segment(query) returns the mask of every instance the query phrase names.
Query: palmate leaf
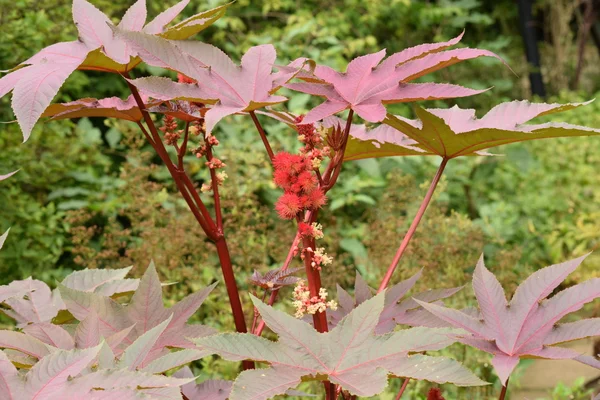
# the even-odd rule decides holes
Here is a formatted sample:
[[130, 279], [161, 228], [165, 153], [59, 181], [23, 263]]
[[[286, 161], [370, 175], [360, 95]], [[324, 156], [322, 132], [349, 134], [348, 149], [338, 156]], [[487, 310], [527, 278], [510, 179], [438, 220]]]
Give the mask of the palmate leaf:
[[[451, 296], [463, 288], [462, 287], [454, 288], [430, 290], [416, 294], [410, 298], [400, 301], [408, 292], [422, 275], [422, 271], [388, 289], [385, 293], [385, 303], [375, 330], [376, 334], [390, 333], [398, 324], [410, 326], [417, 326], [435, 328], [450, 326], [446, 322], [432, 315], [415, 302], [414, 299], [430, 302], [435, 302]], [[354, 309], [367, 300], [373, 297], [373, 291], [364, 280], [357, 271], [355, 282], [354, 299], [344, 289], [337, 285], [338, 308], [328, 312], [330, 330]]]
[[443, 51], [447, 48], [456, 44], [462, 37], [462, 35], [444, 43], [420, 45], [392, 55], [384, 60], [385, 50], [356, 58], [349, 63], [345, 73], [340, 73], [326, 66], [316, 66], [313, 76], [304, 73], [297, 76], [308, 82], [290, 83], [284, 86], [294, 90], [326, 98], [326, 101], [309, 112], [304, 118], [303, 123], [313, 123], [347, 109], [351, 109], [368, 122], [380, 122], [387, 116], [384, 104], [461, 97], [477, 94], [484, 91], [471, 89], [449, 84], [426, 83], [414, 84], [408, 83], [416, 78], [465, 60], [485, 56], [500, 58], [493, 53], [485, 50], [467, 48]]
[[183, 85], [169, 80], [151, 77], [130, 81], [141, 90], [155, 97], [162, 93], [162, 100], [185, 99], [205, 103], [216, 103], [205, 115], [206, 129], [210, 132], [221, 119], [229, 115], [256, 110], [269, 105], [280, 103], [288, 99], [284, 97], [272, 95], [280, 86], [293, 77], [292, 73], [276, 74], [272, 71], [276, 56], [275, 48], [271, 45], [252, 46], [242, 57], [240, 66], [236, 65], [224, 52], [214, 46], [196, 41], [170, 41], [136, 32], [131, 32], [115, 29], [116, 34], [134, 47], [144, 62], [150, 65], [174, 70], [182, 73], [199, 83]]
[[254, 272], [250, 279], [251, 283], [260, 287], [266, 290], [276, 290], [288, 285], [292, 285], [298, 282], [301, 279], [291, 275], [301, 270], [301, 268], [296, 268], [284, 270], [279, 268], [267, 271], [264, 275], [254, 269]]
[[[98, 344], [104, 337], [114, 354], [128, 361], [123, 366], [134, 368], [143, 368], [152, 361], [168, 354], [167, 348], [197, 348], [188, 338], [196, 338], [215, 333], [214, 329], [203, 325], [190, 325], [186, 322], [198, 309], [217, 283], [185, 298], [169, 309], [163, 307], [162, 286], [152, 262], [140, 281], [135, 281], [136, 289], [128, 305], [122, 305], [109, 296], [114, 288], [110, 285], [126, 281], [124, 278], [129, 268], [118, 270], [84, 270], [67, 277], [59, 287], [66, 308], [80, 323], [75, 332], [76, 347], [86, 347]], [[117, 287], [130, 287], [130, 283], [126, 283]], [[76, 290], [66, 285], [81, 288]], [[106, 289], [110, 294], [102, 294]]]
[[592, 136], [600, 134], [600, 129], [596, 129], [562, 123], [524, 124], [534, 118], [569, 110], [583, 106], [589, 103], [555, 104], [533, 103], [526, 101], [512, 101], [496, 106], [480, 119], [475, 118], [475, 109], [461, 109], [456, 106], [449, 109], [424, 109], [416, 106], [415, 111], [420, 120], [412, 120], [389, 114], [383, 122], [397, 130], [396, 135], [392, 134], [386, 138], [376, 137], [366, 139], [365, 152], [372, 150], [370, 141], [374, 139], [381, 147], [383, 151], [371, 151], [368, 157], [382, 157], [392, 155], [405, 155], [405, 148], [396, 144], [406, 136], [418, 143], [414, 145], [426, 151], [421, 155], [437, 155], [449, 159], [463, 156], [482, 155], [483, 150], [500, 145], [524, 141], [557, 137]]
[[[483, 257], [479, 260], [473, 276], [473, 286], [477, 298], [482, 319], [478, 319], [466, 313], [437, 305], [415, 300], [434, 315], [457, 327], [469, 332], [469, 336], [459, 336], [459, 341], [494, 355], [492, 363], [503, 385], [522, 357], [536, 357], [552, 359], [573, 359], [581, 361], [579, 353], [552, 345], [591, 336], [600, 335], [600, 318], [584, 320], [572, 323], [559, 324], [560, 320], [569, 313], [579, 310], [583, 305], [600, 297], [600, 278], [592, 279], [564, 290], [551, 297], [547, 298], [569, 274], [573, 272], [588, 255], [567, 262], [546, 267], [534, 273], [519, 286], [509, 303], [506, 298], [503, 290], [495, 276], [484, 266]], [[600, 368], [600, 362], [587, 359], [583, 361]]]
[[[125, 100], [115, 97], [100, 99], [86, 98], [78, 100], [72, 102], [51, 104], [44, 112], [41, 117], [51, 117], [52, 120], [56, 120], [87, 117], [99, 117], [114, 118], [136, 122], [142, 120], [142, 115], [133, 96], [130, 96]], [[148, 96], [142, 95], [145, 104], [151, 107], [161, 103], [160, 101], [149, 101]]]
[[[190, 400], [196, 399], [211, 400], [226, 400], [229, 396], [231, 392], [233, 382], [222, 380], [208, 380], [198, 384], [191, 382], [186, 384], [181, 387], [182, 393]], [[191, 370], [186, 366], [175, 373], [173, 376], [177, 378], [186, 379], [194, 379], [194, 376]]]
[[[79, 41], [58, 43], [45, 48], [24, 62], [11, 72], [0, 79], [0, 98], [13, 90], [12, 107], [24, 136], [24, 142], [28, 139], [33, 127], [66, 80], [77, 69], [124, 73], [135, 67], [141, 60], [129, 44], [114, 35], [111, 28], [112, 24], [109, 18], [86, 0], [73, 0], [73, 20], [78, 29]], [[159, 15], [156, 20], [149, 23], [147, 31], [172, 39], [185, 39], [199, 32], [209, 26], [222, 16], [229, 4], [196, 15], [166, 30], [164, 28], [190, 0], [184, 0], [164, 13]], [[118, 27], [125, 31], [142, 31], [146, 18], [146, 7], [145, 0], [139, 0], [127, 11]]]
[[374, 332], [384, 305], [384, 295], [380, 294], [364, 302], [350, 313], [331, 331], [325, 334], [319, 333], [309, 324], [276, 310], [253, 297], [253, 301], [267, 325], [279, 336], [279, 342], [274, 342], [249, 334], [221, 334], [194, 340], [199, 346], [230, 360], [252, 359], [269, 363], [269, 368], [242, 372], [235, 381], [230, 399], [258, 400], [270, 398], [298, 385], [303, 377], [326, 378], [354, 394], [361, 396], [374, 396], [387, 386], [387, 374], [428, 380], [439, 383], [450, 382], [460, 386], [484, 385], [482, 381], [454, 360], [436, 357], [410, 355], [410, 353], [442, 349], [453, 342], [447, 335], [453, 332], [448, 329], [414, 328], [389, 334], [377, 336]]

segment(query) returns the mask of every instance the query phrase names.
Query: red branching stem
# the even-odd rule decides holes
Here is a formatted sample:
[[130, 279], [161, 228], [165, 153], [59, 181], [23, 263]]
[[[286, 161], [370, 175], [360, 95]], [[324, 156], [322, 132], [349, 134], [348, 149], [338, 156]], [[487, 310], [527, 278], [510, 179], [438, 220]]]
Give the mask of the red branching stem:
[[184, 165], [183, 161], [185, 154], [187, 150], [187, 146], [189, 135], [189, 130], [190, 122], [188, 121], [185, 126], [184, 137], [181, 147], [177, 149], [178, 155], [178, 166], [179, 170], [184, 170]]
[[[177, 171], [161, 141], [155, 126], [147, 112], [143, 111], [142, 113], [150, 130], [152, 133], [153, 139], [151, 139], [148, 133], [141, 123], [137, 123], [142, 129], [142, 131], [167, 167], [185, 201], [200, 225], [209, 238], [212, 232], [204, 216], [199, 212], [186, 187], [181, 179], [181, 175]], [[138, 105], [141, 110], [144, 104], [136, 90], [134, 92], [134, 98], [138, 101]], [[131, 85], [134, 89], [136, 88], [132, 85]]]
[[328, 166], [323, 176], [323, 180], [324, 184], [321, 188], [326, 192], [332, 188], [335, 184], [341, 171], [342, 167], [344, 154], [347, 144], [349, 137], [349, 133], [351, 128], [354, 111], [351, 109], [348, 116], [346, 123], [342, 140], [343, 140], [341, 148], [337, 151], [334, 157]]
[[[246, 333], [247, 331], [244, 315], [239, 293], [234, 274], [230, 255], [225, 238], [223, 236], [215, 242], [225, 283], [232, 311], [237, 332], [242, 333]], [[251, 369], [254, 367], [254, 363], [250, 361], [243, 361], [243, 365], [244, 369]]]
[[403, 384], [398, 393], [395, 399], [395, 400], [399, 400], [402, 396], [406, 388], [407, 387], [409, 382], [410, 382], [410, 378], [406, 378], [403, 383]]
[[[145, 121], [152, 135], [151, 143], [169, 171], [178, 188], [195, 217], [209, 238], [215, 242], [230, 302], [236, 330], [241, 333], [247, 332], [244, 314], [228, 248], [226, 241], [222, 234], [218, 234], [215, 224], [195, 189], [194, 185], [185, 172], [173, 164], [163, 144], [156, 128], [136, 87], [127, 82]], [[255, 366], [252, 361], [243, 361], [243, 369], [251, 369]], [[142, 129], [146, 137], [150, 138], [145, 129]], [[128, 77], [128, 73], [123, 76]]]
[[[311, 297], [318, 297], [321, 286], [320, 272], [313, 267], [312, 264], [313, 257], [311, 252], [306, 250], [310, 248], [314, 251], [315, 247], [315, 243], [314, 238], [308, 237], [303, 238], [304, 263], [306, 275]], [[318, 312], [313, 315], [314, 325], [316, 330], [323, 333], [328, 331], [326, 312]]]
[[506, 395], [509, 382], [509, 379], [507, 379], [506, 383], [502, 388], [500, 395], [499, 400], [505, 400], [505, 397]]
[[[297, 247], [300, 240], [300, 236], [297, 232], [292, 243], [285, 261], [281, 269], [282, 271], [287, 270], [293, 259]], [[265, 324], [264, 320], [261, 320], [258, 325], [253, 331], [255, 335], [260, 336], [264, 330]], [[279, 289], [272, 291], [268, 303], [270, 306], [273, 305], [278, 295]]]
[[269, 142], [267, 136], [254, 111], [250, 111], [249, 113], [260, 135], [267, 152], [272, 163], [274, 156], [274, 154]]
[[448, 157], [443, 159], [419, 208], [417, 213], [412, 222], [400, 246], [382, 281], [378, 290], [378, 293], [382, 291], [387, 287], [396, 268], [406, 249], [418, 226], [430, 202], [448, 161]]
[[[210, 174], [212, 183], [212, 187], [213, 195], [216, 217], [216, 222], [218, 234], [223, 234], [223, 222], [221, 204], [219, 192], [219, 183], [216, 175], [216, 171], [214, 168], [210, 168]], [[206, 141], [207, 151], [206, 157], [209, 162], [213, 161], [212, 147]]]

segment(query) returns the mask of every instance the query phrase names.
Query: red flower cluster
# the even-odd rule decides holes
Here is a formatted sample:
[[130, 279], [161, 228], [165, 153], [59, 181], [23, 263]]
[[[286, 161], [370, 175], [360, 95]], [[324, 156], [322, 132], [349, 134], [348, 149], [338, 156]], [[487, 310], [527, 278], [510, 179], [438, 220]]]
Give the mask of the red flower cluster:
[[445, 400], [445, 399], [442, 394], [442, 391], [438, 388], [431, 388], [427, 396], [427, 400]]
[[179, 139], [181, 135], [181, 132], [177, 130], [177, 122], [174, 117], [170, 115], [166, 115], [161, 128], [159, 128], [164, 134], [165, 141], [167, 145], [172, 145], [176, 144]]
[[284, 190], [284, 193], [279, 199], [276, 204], [276, 209], [282, 219], [294, 219], [302, 210], [313, 210], [322, 207], [326, 202], [326, 197], [322, 190], [318, 188], [318, 181], [312, 169], [311, 160], [305, 156], [281, 152], [274, 157], [273, 163], [275, 171], [274, 176], [275, 183]]
[[298, 133], [298, 140], [306, 145], [300, 149], [300, 153], [306, 156], [310, 161], [312, 169], [318, 169], [322, 160], [329, 154], [329, 149], [327, 146], [323, 147], [324, 142], [322, 137], [313, 124], [300, 124], [305, 116], [301, 115], [295, 118], [295, 120]]

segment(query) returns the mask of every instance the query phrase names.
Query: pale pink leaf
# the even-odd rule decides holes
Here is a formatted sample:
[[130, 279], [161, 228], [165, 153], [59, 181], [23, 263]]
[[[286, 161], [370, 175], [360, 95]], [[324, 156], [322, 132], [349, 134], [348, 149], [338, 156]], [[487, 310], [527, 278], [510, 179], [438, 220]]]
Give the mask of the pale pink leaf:
[[568, 314], [579, 310], [586, 304], [600, 297], [600, 278], [595, 278], [571, 287], [560, 292], [548, 300], [544, 301], [540, 306], [536, 308], [536, 315], [527, 319], [524, 324], [519, 337], [515, 345], [516, 351], [527, 349], [531, 346], [538, 346], [544, 341], [543, 339], [552, 330], [554, 326], [560, 319]]
[[26, 393], [29, 399], [34, 400], [55, 400], [63, 399], [67, 393], [65, 387], [69, 379], [76, 376], [85, 368], [86, 368], [97, 355], [100, 349], [100, 345], [96, 347], [83, 350], [59, 350], [41, 359], [26, 375], [27, 382], [26, 389]]
[[[78, 291], [69, 288], [59, 283], [58, 287], [63, 300], [67, 308], [76, 319], [83, 321], [93, 309], [98, 316], [99, 324], [99, 331], [102, 336], [107, 337], [123, 330], [131, 325], [131, 321], [127, 316], [125, 312], [124, 306], [109, 298], [95, 293]], [[132, 343], [128, 339], [124, 339], [129, 343]]]
[[517, 341], [522, 332], [525, 323], [539, 307], [539, 302], [550, 294], [557, 287], [579, 266], [588, 255], [583, 256], [566, 262], [546, 267], [535, 272], [519, 285], [510, 303], [513, 313], [509, 330], [509, 336], [511, 345], [516, 346]]
[[460, 35], [446, 42], [432, 43], [418, 45], [401, 51], [391, 55], [386, 59], [384, 63], [396, 66], [410, 60], [424, 56], [431, 53], [440, 51], [455, 45], [460, 42], [460, 41], [464, 35], [464, 30]]
[[156, 343], [167, 327], [171, 320], [172, 316], [170, 316], [164, 321], [145, 332], [134, 341], [130, 346], [126, 348], [121, 357], [119, 365], [122, 368], [126, 368], [130, 370], [134, 370], [144, 365], [144, 361]]
[[153, 361], [144, 366], [141, 371], [155, 374], [162, 373], [199, 359], [211, 354], [209, 350], [187, 349], [172, 352]]
[[75, 346], [75, 342], [70, 334], [60, 326], [49, 323], [36, 323], [28, 325], [23, 328], [23, 332], [30, 336], [34, 337], [45, 343], [57, 348], [65, 350], [72, 350]]
[[130, 61], [130, 57], [123, 41], [115, 38], [111, 29], [112, 23], [108, 17], [94, 6], [85, 0], [74, 0], [72, 11], [74, 21], [79, 33], [79, 39], [91, 50], [102, 47], [107, 56], [118, 63], [125, 64]]
[[82, 349], [98, 346], [100, 343], [101, 337], [100, 333], [99, 320], [97, 313], [92, 309], [90, 313], [78, 324], [74, 335], [77, 348]]
[[35, 124], [45, 110], [50, 104], [52, 100], [58, 92], [60, 88], [73, 71], [77, 69], [79, 63], [61, 63], [59, 64], [43, 64], [37, 65], [27, 68], [28, 72], [20, 78], [14, 88], [12, 103], [13, 110], [23, 133], [24, 141], [28, 139]]
[[[198, 384], [191, 382], [181, 387], [181, 392], [189, 399], [223, 400], [225, 400], [229, 397], [232, 387], [232, 382], [221, 380], [208, 380]], [[175, 377], [185, 379], [194, 379], [194, 375], [187, 365], [172, 375]]]
[[600, 336], [600, 318], [592, 318], [569, 323], [555, 325], [544, 341], [544, 345], [549, 345], [571, 341], [594, 336]]
[[519, 356], [510, 356], [503, 354], [496, 354], [493, 358], [491, 362], [502, 384], [505, 385], [511, 373], [515, 369], [519, 362]]
[[314, 123], [344, 110], [348, 108], [348, 103], [327, 100], [314, 108], [307, 113], [303, 119], [303, 123], [309, 124]]
[[168, 78], [162, 77], [146, 77], [128, 81], [138, 88], [138, 89], [154, 99], [163, 100], [175, 100], [180, 99], [205, 103], [212, 103], [216, 102], [218, 98], [218, 94], [210, 90], [203, 86], [196, 84], [177, 83]]
[[147, 15], [146, 0], [137, 0], [126, 12], [118, 25], [122, 29], [133, 31], [141, 31], [144, 26], [146, 19]]
[[508, 306], [504, 291], [496, 277], [485, 267], [482, 254], [473, 273], [473, 288], [482, 314], [486, 324], [499, 334], [498, 338], [496, 342], [497, 346], [503, 350], [507, 350], [509, 347], [508, 339], [504, 333], [506, 324], [509, 318], [507, 310]]
[[70, 42], [62, 42], [51, 45], [43, 49], [24, 62], [22, 64], [35, 64], [58, 63], [82, 64], [90, 50], [82, 41], [72, 41]]
[[139, 334], [143, 334], [163, 321], [168, 315], [164, 306], [162, 296], [162, 287], [153, 262], [151, 262], [140, 281], [138, 288], [133, 295], [130, 303], [127, 308], [128, 317], [136, 324], [136, 330]]
[[7, 174], [1, 175], [0, 176], [0, 181], [4, 180], [9, 178], [18, 172], [20, 170], [16, 170], [16, 171], [11, 172]]
[[492, 339], [489, 332], [483, 321], [474, 318], [460, 311], [447, 308], [434, 304], [422, 302], [415, 299], [416, 302], [424, 308], [439, 318], [446, 321], [455, 326], [469, 332], [487, 339]]
[[116, 269], [86, 269], [74, 272], [69, 275], [61, 282], [64, 286], [77, 290], [87, 292], [93, 292], [98, 288], [104, 284], [112, 281], [116, 281], [124, 279], [131, 269], [133, 267], [126, 267], [128, 268]]
[[20, 332], [0, 330], [0, 348], [16, 350], [33, 357], [40, 359], [49, 354], [52, 347], [45, 344], [39, 340], [33, 337]]
[[189, 4], [190, 0], [183, 0], [166, 10], [162, 12], [144, 27], [143, 32], [150, 34], [158, 34], [164, 32], [164, 27], [168, 24]]
[[0, 97], [4, 97], [7, 94], [12, 91], [18, 82], [28, 74], [33, 67], [29, 66], [24, 67], [20, 68], [11, 72], [0, 78]]
[[[272, 367], [251, 374], [247, 371], [241, 374], [234, 384], [230, 400], [251, 399], [260, 400], [279, 394], [296, 385], [303, 376], [323, 376], [340, 385], [352, 394], [363, 396], [374, 396], [386, 387], [388, 372], [402, 375], [406, 370], [405, 366], [410, 363], [409, 353], [440, 349], [455, 341], [448, 336], [457, 332], [450, 329], [415, 328], [384, 335], [374, 335], [384, 304], [384, 294], [382, 293], [364, 302], [347, 315], [336, 327], [326, 334], [317, 333], [310, 325], [262, 303], [253, 296], [252, 300], [266, 323], [280, 337], [276, 343], [249, 334], [221, 334], [195, 340], [196, 344], [229, 360], [251, 359], [268, 362]], [[429, 368], [424, 369], [419, 377], [436, 382], [448, 381], [460, 385], [480, 385], [484, 383], [467, 370], [450, 367], [445, 360], [433, 357], [425, 363], [444, 365], [439, 371], [434, 368], [432, 373], [428, 373]], [[441, 374], [442, 369], [453, 372], [449, 374]], [[369, 376], [367, 380], [357, 378]]]
[[1, 235], [0, 236], [0, 248], [1, 250], [3, 246], [9, 233], [10, 229], [9, 227], [6, 232]]
[[410, 81], [422, 76], [465, 60], [472, 59], [485, 56], [495, 58], [506, 64], [499, 56], [494, 53], [487, 50], [466, 48], [450, 50], [429, 54], [423, 57], [411, 60], [401, 65], [397, 68], [398, 80], [404, 82]]
[[102, 284], [95, 289], [94, 292], [101, 295], [109, 297], [118, 294], [122, 294], [130, 292], [134, 292], [139, 286], [139, 279], [121, 279], [123, 280], [111, 281]]
[[209, 109], [205, 116], [206, 131], [211, 133], [216, 124], [222, 119], [228, 116], [240, 113], [245, 109], [241, 107], [232, 106], [232, 107], [222, 105], [219, 103]]
[[24, 383], [19, 375], [17, 370], [4, 352], [0, 351], [0, 398], [7, 400], [19, 400], [20, 396], [22, 392]]

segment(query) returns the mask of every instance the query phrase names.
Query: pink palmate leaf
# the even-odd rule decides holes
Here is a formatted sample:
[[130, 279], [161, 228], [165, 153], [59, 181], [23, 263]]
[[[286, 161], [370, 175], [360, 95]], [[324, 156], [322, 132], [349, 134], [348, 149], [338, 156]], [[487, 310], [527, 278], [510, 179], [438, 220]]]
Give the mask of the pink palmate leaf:
[[[114, 35], [112, 23], [107, 16], [86, 0], [74, 0], [72, 12], [80, 40], [54, 44], [43, 49], [9, 73], [0, 79], [0, 98], [13, 90], [12, 106], [26, 142], [35, 123], [46, 109], [61, 87], [75, 69], [98, 70], [121, 73], [129, 71], [141, 62], [132, 46]], [[188, 1], [183, 1], [159, 16], [147, 26], [146, 31], [163, 35], [172, 39], [184, 39], [195, 34], [209, 26], [222, 16], [229, 4], [193, 16], [183, 22], [164, 31], [164, 26], [168, 23], [187, 5]], [[145, 0], [138, 0], [128, 10], [118, 26], [123, 31], [141, 31], [144, 26], [147, 12]], [[92, 112], [90, 116], [106, 116]], [[139, 120], [136, 116], [123, 119]], [[123, 117], [122, 112], [111, 116]]]
[[[385, 151], [372, 153], [371, 157], [391, 155], [403, 155], [405, 148], [397, 145], [394, 141], [401, 140], [406, 136], [415, 141], [417, 146], [425, 151], [424, 155], [436, 155], [447, 158], [454, 158], [462, 156], [482, 155], [483, 150], [497, 146], [517, 142], [557, 137], [592, 136], [600, 134], [600, 129], [562, 123], [524, 124], [534, 118], [569, 110], [583, 106], [590, 103], [553, 104], [533, 103], [526, 101], [512, 101], [496, 106], [480, 119], [476, 118], [474, 109], [461, 109], [456, 106], [449, 109], [425, 109], [415, 106], [415, 111], [419, 120], [413, 120], [389, 114], [383, 122], [397, 130], [396, 136], [392, 133], [389, 137], [384, 139]], [[370, 144], [365, 144], [365, 149], [369, 149]]]
[[[57, 292], [53, 292], [44, 282], [38, 280], [26, 279], [27, 280], [13, 282], [7, 286], [0, 287], [0, 300], [10, 308], [3, 311], [5, 314], [16, 320], [18, 327], [22, 327], [30, 323], [37, 323], [50, 322], [58, 313], [62, 306], [62, 302]], [[11, 289], [17, 289], [14, 293]]]
[[387, 116], [384, 104], [425, 100], [461, 97], [473, 95], [484, 92], [455, 85], [430, 83], [414, 84], [406, 83], [421, 76], [461, 61], [484, 56], [500, 58], [489, 51], [477, 49], [458, 49], [447, 51], [442, 50], [457, 43], [462, 35], [448, 42], [417, 46], [392, 55], [385, 59], [385, 50], [356, 58], [349, 63], [345, 73], [340, 73], [326, 66], [317, 66], [314, 70], [314, 76], [307, 79], [305, 74], [298, 76], [308, 82], [290, 83], [285, 86], [291, 89], [318, 96], [325, 97], [326, 101], [309, 112], [304, 119], [304, 123], [312, 123], [346, 109], [352, 109], [363, 119], [370, 122], [380, 122]]
[[553, 359], [576, 359], [580, 355], [572, 350], [550, 346], [562, 342], [600, 335], [600, 319], [591, 319], [562, 325], [558, 324], [564, 316], [579, 309], [600, 296], [600, 278], [592, 279], [564, 290], [547, 299], [565, 278], [576, 269], [586, 256], [576, 259], [539, 270], [533, 274], [519, 286], [510, 302], [506, 298], [503, 290], [495, 276], [485, 267], [482, 256], [478, 263], [473, 276], [473, 285], [482, 319], [476, 318], [464, 312], [447, 308], [415, 299], [417, 303], [436, 316], [459, 328], [466, 330], [471, 335], [458, 337], [459, 341], [495, 355], [492, 364], [504, 385], [521, 357], [530, 356]]
[[300, 268], [296, 268], [284, 270], [279, 268], [267, 271], [264, 275], [256, 270], [254, 272], [250, 279], [251, 283], [260, 287], [266, 290], [276, 290], [282, 287], [292, 285], [298, 282], [301, 279], [292, 275], [302, 269]]
[[132, 82], [142, 90], [154, 96], [159, 93], [165, 93], [163, 100], [183, 98], [204, 103], [218, 101], [206, 114], [205, 118], [207, 131], [210, 132], [218, 121], [229, 115], [251, 111], [288, 100], [286, 97], [272, 95], [282, 84], [293, 77], [293, 73], [274, 74], [272, 70], [276, 57], [275, 48], [271, 45], [261, 45], [250, 48], [242, 58], [240, 67], [236, 65], [223, 51], [211, 45], [195, 41], [171, 41], [138, 33], [124, 31], [116, 29], [116, 34], [132, 45], [144, 61], [150, 65], [172, 69], [182, 73], [198, 82], [196, 85], [183, 85], [165, 80], [153, 79], [137, 80]]
[[[50, 105], [41, 116], [43, 117], [49, 117], [53, 120], [87, 117], [99, 117], [114, 118], [137, 122], [142, 119], [142, 115], [133, 96], [129, 96], [125, 101], [117, 97], [113, 97], [101, 99], [86, 98], [66, 103], [58, 103]], [[142, 94], [142, 98], [149, 108], [156, 105], [161, 101], [149, 100], [147, 96]]]
[[40, 360], [26, 375], [26, 379], [25, 392], [28, 399], [35, 400], [53, 400], [64, 399], [67, 393], [65, 384], [73, 377], [78, 375], [83, 369], [87, 367], [96, 356], [100, 350], [100, 346], [83, 350], [60, 350], [48, 355]]
[[143, 30], [145, 33], [152, 34], [157, 34], [162, 33], [166, 25], [167, 25], [189, 4], [190, 0], [183, 0], [166, 10], [162, 12], [145, 26]]
[[[240, 374], [234, 384], [229, 400], [258, 400], [270, 398], [298, 385], [303, 377], [326, 377], [354, 395], [373, 396], [383, 391], [387, 384], [387, 375], [393, 375], [427, 380], [439, 383], [449, 382], [461, 386], [473, 386], [486, 384], [455, 361], [447, 358], [416, 355], [409, 356], [410, 353], [441, 349], [453, 342], [448, 336], [452, 329], [413, 328], [383, 335], [376, 335], [375, 330], [384, 306], [384, 293], [362, 303], [339, 322], [336, 327], [326, 334], [318, 333], [311, 325], [272, 308], [252, 297], [254, 303], [266, 323], [280, 337], [277, 343], [249, 334], [219, 334], [195, 340], [196, 344], [229, 360], [251, 359], [270, 363], [270, 368], [245, 371]], [[356, 379], [367, 375], [370, 379]]]
[[[375, 329], [376, 334], [390, 333], [398, 324], [410, 326], [420, 326], [434, 328], [440, 328], [449, 326], [446, 322], [428, 313], [412, 299], [414, 298], [429, 302], [436, 302], [442, 299], [449, 297], [459, 291], [463, 287], [445, 289], [431, 290], [416, 294], [411, 298], [400, 301], [408, 292], [422, 275], [422, 270], [408, 279], [397, 284], [387, 290], [385, 296], [385, 304], [378, 323]], [[372, 297], [372, 290], [357, 271], [355, 282], [354, 300], [344, 289], [337, 285], [338, 306], [337, 310], [332, 310], [328, 312], [329, 323], [330, 329], [334, 327], [355, 308]]]
[[[53, 325], [55, 324], [44, 322], [46, 323], [36, 323], [30, 324], [24, 327], [23, 332], [30, 336], [34, 337], [47, 344], [56, 348], [66, 350], [72, 350], [75, 346], [75, 342], [70, 334], [63, 328], [59, 325]], [[91, 345], [86, 347], [92, 347]]]
[[[221, 400], [225, 400], [229, 397], [232, 387], [233, 382], [222, 380], [208, 380], [198, 384], [191, 382], [181, 387], [181, 392], [189, 399]], [[173, 376], [178, 378], [187, 379], [194, 379], [194, 376], [191, 370], [187, 366], [176, 372]]]
[[20, 377], [17, 369], [3, 351], [0, 351], [0, 398], [8, 400], [19, 400], [23, 390], [23, 383], [24, 383]]

